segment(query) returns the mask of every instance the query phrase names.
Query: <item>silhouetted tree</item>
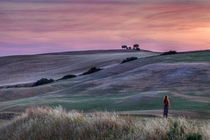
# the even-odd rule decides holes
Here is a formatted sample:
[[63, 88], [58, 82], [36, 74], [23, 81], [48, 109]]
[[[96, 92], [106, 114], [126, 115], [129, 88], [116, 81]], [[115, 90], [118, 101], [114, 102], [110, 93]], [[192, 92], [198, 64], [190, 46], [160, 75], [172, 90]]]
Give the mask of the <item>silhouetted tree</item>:
[[133, 47], [129, 47], [129, 50], [133, 49], [131, 48]]
[[134, 44], [133, 47], [134, 50], [140, 50], [139, 45], [140, 44]]
[[136, 50], [140, 51], [140, 48], [136, 48]]
[[127, 45], [122, 45], [122, 47], [121, 45], [122, 49], [128, 49]]

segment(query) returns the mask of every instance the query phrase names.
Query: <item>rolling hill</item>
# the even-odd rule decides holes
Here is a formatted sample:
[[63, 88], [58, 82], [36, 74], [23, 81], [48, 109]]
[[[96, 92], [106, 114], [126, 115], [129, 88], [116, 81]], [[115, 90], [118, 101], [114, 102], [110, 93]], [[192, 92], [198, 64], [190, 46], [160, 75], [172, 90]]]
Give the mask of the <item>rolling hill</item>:
[[[1, 73], [0, 84], [3, 86], [0, 90], [0, 111], [5, 112], [9, 111], [16, 112], [22, 111], [29, 106], [40, 105], [45, 105], [56, 106], [61, 105], [67, 109], [74, 109], [86, 111], [100, 110], [119, 111], [123, 114], [132, 114], [136, 115], [140, 114], [161, 115], [162, 103], [162, 99], [164, 95], [169, 95], [171, 103], [171, 115], [183, 115], [198, 118], [210, 118], [210, 68], [210, 51], [204, 51], [184, 53], [173, 55], [160, 55], [157, 53], [146, 51], [126, 51], [110, 50], [108, 51], [79, 52], [75, 53], [62, 53], [46, 54], [26, 56], [12, 56], [0, 58]], [[44, 77], [57, 79], [67, 74], [74, 74], [79, 75], [94, 66], [100, 67], [104, 70], [91, 74], [78, 76], [72, 79], [57, 81], [53, 83], [35, 87], [8, 88], [4, 88], [5, 85], [10, 85], [33, 82]], [[128, 57], [139, 57], [136, 60], [121, 64], [119, 62]]]

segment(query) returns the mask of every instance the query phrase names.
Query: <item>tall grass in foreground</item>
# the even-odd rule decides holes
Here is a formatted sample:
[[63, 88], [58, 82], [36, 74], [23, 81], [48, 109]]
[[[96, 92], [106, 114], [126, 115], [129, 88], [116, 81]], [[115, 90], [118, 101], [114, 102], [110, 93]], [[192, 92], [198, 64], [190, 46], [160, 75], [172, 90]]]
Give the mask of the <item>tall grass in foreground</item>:
[[55, 108], [45, 107], [29, 108], [25, 113], [18, 117], [9, 124], [0, 129], [0, 139], [5, 140], [9, 139], [13, 140], [68, 140], [66, 139], [75, 140], [89, 140], [120, 139], [125, 140], [129, 139], [148, 140], [186, 140], [210, 140], [210, 124], [206, 123], [204, 124], [186, 120], [185, 118], [169, 118], [171, 119], [158, 118], [136, 119], [134, 120], [129, 117], [121, 117], [114, 113], [102, 112], [98, 112], [87, 114], [80, 113], [72, 111], [67, 113], [63, 108], [59, 107]]

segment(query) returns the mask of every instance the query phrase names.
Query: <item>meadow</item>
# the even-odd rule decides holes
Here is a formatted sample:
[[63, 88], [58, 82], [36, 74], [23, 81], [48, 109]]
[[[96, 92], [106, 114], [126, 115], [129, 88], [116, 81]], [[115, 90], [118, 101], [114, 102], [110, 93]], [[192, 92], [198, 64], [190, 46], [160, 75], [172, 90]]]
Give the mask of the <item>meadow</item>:
[[[56, 81], [52, 83], [35, 87], [9, 88], [1, 88], [0, 91], [1, 98], [0, 109], [1, 112], [23, 112], [26, 108], [39, 105], [46, 105], [54, 107], [60, 105], [69, 110], [74, 109], [87, 112], [98, 111], [125, 112], [128, 114], [133, 113], [141, 116], [142, 114], [158, 116], [162, 116], [162, 102], [163, 96], [168, 95], [171, 101], [170, 116], [176, 117], [179, 116], [183, 116], [192, 118], [209, 119], [210, 113], [210, 95], [209, 93], [210, 89], [209, 85], [210, 81], [210, 66], [209, 61], [210, 51], [191, 52], [185, 53], [180, 53], [173, 55], [160, 55], [157, 53], [145, 51], [131, 52], [118, 52], [115, 51], [106, 53], [98, 52], [95, 54], [65, 54], [65, 62], [65, 68], [55, 62], [59, 63], [62, 61], [53, 61], [55, 66], [59, 65], [52, 71], [58, 71], [59, 75], [55, 75], [55, 77], [47, 77], [50, 78], [60, 78], [68, 74], [76, 74], [78, 77]], [[102, 70], [88, 75], [79, 75], [94, 66], [102, 68]], [[63, 52], [62, 54], [47, 54], [41, 57], [50, 57], [47, 61], [53, 60], [64, 56]], [[133, 56], [138, 57], [138, 59], [121, 64], [122, 61], [127, 58]], [[80, 58], [78, 61], [73, 63], [66, 61], [66, 58]], [[31, 78], [35, 80], [33, 72], [31, 74], [30, 70], [26, 70], [27, 75], [31, 75]], [[79, 73], [74, 73], [71, 69], [77, 69]], [[45, 71], [49, 75], [52, 70], [50, 65], [51, 71]], [[93, 58], [97, 58], [97, 61], [93, 61]], [[37, 56], [33, 56], [33, 58], [40, 57], [39, 55]], [[33, 63], [34, 67], [39, 64]], [[84, 64], [84, 60], [89, 62]], [[18, 80], [24, 80], [24, 77]], [[22, 71], [18, 71], [22, 75]], [[43, 73], [42, 78], [43, 78], [45, 73]]]
[[28, 109], [18, 117], [6, 125], [0, 128], [0, 139], [3, 140], [7, 139], [14, 140], [39, 140], [43, 139], [48, 140], [55, 140], [60, 139], [65, 140], [69, 139], [76, 140], [80, 139], [93, 140], [102, 140], [106, 139], [119, 140], [124, 140], [131, 139], [135, 140], [139, 139], [146, 140], [210, 140], [210, 121], [200, 121], [188, 120], [184, 118], [171, 118], [167, 119], [161, 118], [138, 118], [138, 119], [127, 116], [122, 117], [115, 113], [105, 112], [100, 112], [86, 113], [73, 111], [69, 112], [66, 111], [61, 107], [52, 108], [44, 106], [46, 107], [40, 107], [32, 108]]

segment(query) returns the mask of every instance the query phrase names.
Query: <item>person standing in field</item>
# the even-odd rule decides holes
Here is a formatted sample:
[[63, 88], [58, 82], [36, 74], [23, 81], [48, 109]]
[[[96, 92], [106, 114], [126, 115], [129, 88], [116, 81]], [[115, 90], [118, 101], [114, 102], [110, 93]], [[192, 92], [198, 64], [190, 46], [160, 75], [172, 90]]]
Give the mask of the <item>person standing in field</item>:
[[168, 111], [170, 104], [168, 96], [165, 96], [163, 102], [164, 109], [163, 116], [164, 117], [168, 118]]

